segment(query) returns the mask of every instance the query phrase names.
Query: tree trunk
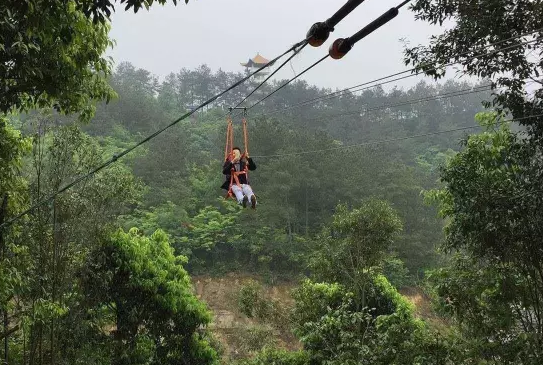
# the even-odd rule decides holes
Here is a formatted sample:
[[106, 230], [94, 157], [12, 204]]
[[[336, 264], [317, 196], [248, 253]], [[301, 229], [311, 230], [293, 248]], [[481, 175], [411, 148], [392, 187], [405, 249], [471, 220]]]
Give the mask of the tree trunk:
[[[3, 314], [3, 325], [4, 345], [4, 364], [8, 365], [9, 361], [9, 334], [13, 332], [8, 330], [8, 302], [2, 303], [4, 307]], [[4, 226], [0, 230], [0, 262], [2, 266], [7, 254], [7, 249], [4, 240]], [[0, 227], [4, 222], [5, 215], [7, 208], [8, 196], [6, 192], [3, 197], [2, 203], [0, 207]]]

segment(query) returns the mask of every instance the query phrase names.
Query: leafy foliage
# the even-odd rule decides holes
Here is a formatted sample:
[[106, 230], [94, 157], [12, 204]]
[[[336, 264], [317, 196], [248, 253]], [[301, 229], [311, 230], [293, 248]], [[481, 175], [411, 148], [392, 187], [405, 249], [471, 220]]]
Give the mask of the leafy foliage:
[[199, 329], [209, 323], [210, 315], [204, 304], [197, 299], [193, 293], [189, 276], [183, 268], [184, 258], [175, 256], [165, 233], [157, 231], [150, 237], [141, 236], [135, 228], [127, 233], [120, 231], [115, 234], [93, 253], [83, 276], [83, 288], [90, 308], [98, 309], [109, 305], [113, 306], [116, 329], [114, 334], [115, 348], [113, 364], [166, 364], [189, 363], [212, 364], [216, 359], [216, 354], [209, 344], [205, 334]]
[[369, 281], [381, 264], [401, 228], [401, 223], [395, 212], [386, 202], [371, 200], [360, 207], [349, 211], [345, 205], [338, 206], [332, 222], [317, 239], [317, 250], [311, 261], [311, 267], [317, 279], [340, 283], [348, 287], [355, 295], [354, 299], [359, 309], [368, 306], [367, 293], [370, 289]]
[[304, 282], [295, 294], [296, 304], [293, 319], [296, 325], [296, 330], [310, 358], [310, 363], [323, 364], [442, 364], [451, 359], [451, 353], [447, 345], [441, 340], [439, 335], [430, 333], [422, 322], [413, 317], [412, 307], [382, 276], [374, 277], [375, 294], [383, 298], [382, 302], [390, 303], [388, 307], [366, 308], [358, 310], [352, 294], [337, 284]]
[[429, 46], [419, 46], [406, 50], [406, 62], [411, 62], [428, 74], [438, 78], [444, 75], [443, 68], [432, 72], [431, 65], [459, 61], [463, 66], [463, 74], [490, 77], [495, 91], [492, 103], [498, 110], [512, 114], [525, 129], [516, 133], [500, 125], [501, 115], [480, 115], [479, 119], [487, 127], [485, 133], [464, 139], [465, 150], [453, 158], [441, 173], [444, 189], [431, 195], [440, 202], [441, 213], [449, 222], [443, 249], [455, 254], [448, 267], [434, 272], [433, 279], [442, 309], [457, 319], [465, 335], [473, 341], [471, 351], [480, 355], [485, 361], [499, 363], [534, 364], [541, 361], [542, 336], [540, 303], [543, 284], [540, 255], [541, 247], [541, 182], [542, 92], [540, 76], [542, 71], [541, 48], [541, 15], [543, 4], [538, 1], [518, 1], [500, 0], [484, 2], [476, 6], [469, 2], [446, 2], [422, 0], [412, 5], [417, 17], [434, 24], [441, 24], [447, 20], [454, 20], [454, 26], [440, 35], [433, 38]]
[[253, 318], [260, 323], [265, 324], [283, 332], [289, 334], [292, 328], [290, 315], [290, 306], [279, 301], [271, 297], [264, 289], [262, 285], [252, 280], [242, 286], [237, 296], [237, 301], [240, 312], [249, 318]]
[[304, 352], [289, 352], [282, 350], [278, 350], [271, 348], [265, 348], [256, 355], [253, 359], [241, 361], [237, 364], [242, 365], [266, 365], [270, 364], [279, 365], [305, 365], [309, 364], [309, 360], [307, 354]]
[[105, 24], [94, 24], [79, 10], [77, 1], [27, 1], [5, 0], [0, 7], [0, 32], [2, 39], [0, 50], [0, 111], [4, 113], [15, 110], [28, 110], [34, 107], [53, 107], [58, 111], [65, 113], [80, 113], [81, 119], [88, 120], [92, 116], [93, 110], [92, 100], [108, 100], [114, 95], [104, 76], [109, 74], [111, 67], [110, 62], [102, 55], [111, 44], [108, 36], [109, 26]]
[[502, 359], [509, 362], [532, 364], [541, 354], [541, 309], [540, 304], [543, 299], [543, 270], [541, 260], [537, 258], [542, 254], [541, 230], [543, 226], [541, 211], [542, 198], [541, 185], [541, 170], [538, 163], [540, 148], [512, 132], [504, 125], [493, 125], [494, 115], [479, 115], [482, 123], [489, 124], [487, 132], [467, 138], [464, 143], [467, 148], [452, 159], [441, 174], [446, 188], [431, 195], [439, 201], [442, 215], [450, 220], [446, 228], [446, 240], [442, 248], [459, 253], [449, 268], [434, 273], [438, 296], [448, 299], [441, 304], [459, 320], [468, 334], [479, 340], [480, 351], [489, 359]]
[[[111, 219], [139, 197], [138, 185], [131, 173], [124, 166], [117, 166], [100, 174], [85, 184], [33, 211], [30, 219], [19, 221], [2, 232], [8, 245], [3, 250], [7, 258], [1, 266], [6, 267], [10, 279], [5, 281], [7, 292], [2, 292], [2, 306], [7, 307], [10, 314], [10, 327], [17, 329], [10, 337], [10, 342], [13, 346], [11, 356], [31, 362], [40, 357], [46, 348], [51, 362], [60, 357], [82, 355], [78, 351], [90, 351], [88, 346], [76, 351], [65, 328], [81, 322], [81, 318], [72, 316], [70, 311], [78, 302], [79, 289], [76, 283], [76, 274], [89, 251], [93, 248], [99, 237], [107, 232]], [[92, 168], [100, 155], [98, 146], [77, 128], [65, 126], [51, 130], [52, 123], [48, 117], [39, 116], [32, 121], [31, 126], [36, 132], [28, 146], [32, 148], [32, 153], [25, 156], [22, 175], [16, 175], [21, 182], [28, 175], [28, 187], [25, 191], [8, 186], [10, 195], [17, 193], [24, 203], [38, 200]], [[100, 336], [95, 336], [91, 330], [88, 339], [100, 343]], [[15, 213], [26, 205], [14, 205]], [[27, 345], [17, 347], [21, 342]]]
[[[540, 50], [543, 43], [541, 35], [543, 5], [540, 1], [520, 0], [493, 0], [478, 4], [467, 1], [447, 1], [419, 0], [411, 7], [418, 19], [434, 24], [441, 24], [452, 19], [454, 26], [438, 36], [434, 36], [429, 46], [417, 46], [406, 50], [405, 59], [406, 63], [412, 63], [427, 74], [439, 79], [445, 75], [445, 68], [434, 70], [434, 66], [457, 62], [463, 66], [462, 74], [491, 79], [495, 94], [492, 103], [500, 109], [510, 111], [515, 118], [520, 118], [542, 114], [543, 87], [539, 76], [543, 73], [543, 64]], [[538, 139], [542, 137], [541, 117], [521, 120], [520, 123], [526, 126], [532, 136]], [[525, 90], [528, 82], [536, 89], [530, 94]], [[489, 49], [492, 44], [497, 44]]]
[[[115, 11], [115, 4], [117, 0], [96, 0], [84, 0], [78, 2], [78, 4], [87, 16], [94, 16], [95, 22], [99, 21], [103, 22], [110, 17], [112, 11]], [[155, 0], [119, 0], [120, 4], [125, 5], [125, 10], [133, 9], [136, 14], [139, 9], [144, 7], [148, 10]], [[167, 0], [156, 0], [157, 3], [161, 4], [165, 4]], [[172, 0], [173, 4], [177, 5], [178, 0]], [[189, 0], [185, 0], [185, 4], [189, 2]]]
[[10, 192], [8, 211], [14, 211], [23, 204], [24, 195], [23, 190], [25, 187], [25, 181], [21, 177], [19, 172], [22, 170], [23, 157], [31, 151], [31, 143], [29, 139], [23, 137], [20, 132], [15, 129], [8, 123], [8, 119], [4, 116], [0, 116], [0, 192]]

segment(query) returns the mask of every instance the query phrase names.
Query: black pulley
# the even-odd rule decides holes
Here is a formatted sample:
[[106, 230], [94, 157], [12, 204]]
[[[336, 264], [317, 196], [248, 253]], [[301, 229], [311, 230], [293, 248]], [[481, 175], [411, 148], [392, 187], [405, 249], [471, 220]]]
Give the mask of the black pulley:
[[335, 26], [362, 3], [362, 2], [366, 0], [350, 0], [340, 8], [334, 15], [324, 22], [318, 22], [313, 25], [309, 30], [307, 34], [306, 38], [309, 44], [314, 47], [318, 47], [322, 45], [329, 37], [330, 33], [334, 31]]

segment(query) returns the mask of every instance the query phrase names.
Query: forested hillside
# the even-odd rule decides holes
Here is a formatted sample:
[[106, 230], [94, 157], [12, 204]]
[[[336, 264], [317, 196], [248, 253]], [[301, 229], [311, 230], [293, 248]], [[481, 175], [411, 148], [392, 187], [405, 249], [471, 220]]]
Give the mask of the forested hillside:
[[[543, 355], [543, 175], [542, 3], [538, 1], [484, 1], [476, 8], [469, 2], [413, 1], [409, 8], [418, 20], [441, 26], [446, 19], [456, 21], [426, 45], [405, 48], [405, 64], [415, 67], [400, 74], [423, 74], [430, 77], [403, 89], [391, 81], [396, 75], [343, 90], [323, 89], [301, 80], [272, 79], [261, 86], [253, 77], [220, 97], [216, 96], [248, 75], [209, 68], [182, 69], [162, 79], [125, 61], [115, 67], [103, 54], [113, 44], [109, 37], [111, 12], [118, 6], [136, 10], [153, 5], [148, 0], [92, 1], [8, 1], [0, 5], [0, 333], [2, 363], [31, 365], [84, 364], [140, 365], [147, 364], [325, 365], [400, 364], [542, 364]], [[246, 102], [250, 155], [257, 168], [248, 174], [258, 202], [255, 209], [245, 209], [222, 190], [228, 110], [257, 88]], [[236, 336], [223, 333], [210, 307], [221, 308], [236, 305], [236, 315], [253, 326]], [[399, 289], [421, 293], [433, 303], [433, 318], [423, 318]], [[241, 112], [233, 110], [235, 144], [243, 148]], [[468, 79], [445, 79], [447, 65], [455, 65]], [[228, 293], [203, 293], [215, 281], [231, 287]], [[236, 348], [223, 348], [233, 341]]]
[[[270, 98], [261, 110], [249, 114], [250, 149], [259, 168], [250, 178], [261, 204], [257, 214], [243, 213], [225, 207], [218, 198], [225, 194], [219, 188], [225, 178], [221, 172], [226, 124], [226, 108], [216, 108], [200, 113], [153, 141], [127, 164], [147, 188], [135, 214], [126, 216], [124, 225], [144, 227], [148, 233], [160, 227], [168, 231], [180, 252], [191, 257], [189, 264], [194, 270], [207, 272], [218, 257], [229, 258], [218, 263], [217, 269], [236, 269], [249, 266], [256, 270], [273, 271], [276, 275], [286, 271], [302, 272], [304, 267], [299, 258], [309, 249], [309, 241], [330, 219], [337, 204], [346, 203], [353, 207], [372, 197], [390, 201], [403, 219], [404, 229], [394, 248], [409, 269], [413, 279], [438, 262], [434, 247], [442, 237], [440, 224], [434, 209], [424, 204], [420, 194], [425, 189], [436, 187], [438, 166], [458, 148], [463, 131], [390, 142], [385, 141], [476, 125], [473, 115], [482, 110], [481, 101], [489, 96], [488, 91], [473, 92], [470, 84], [450, 81], [443, 85], [432, 86], [423, 82], [408, 90], [373, 88], [360, 93], [347, 93], [300, 108], [287, 109], [302, 101], [324, 96], [332, 91], [312, 87], [303, 82], [294, 83], [276, 98]], [[84, 129], [110, 151], [134, 142], [169, 122], [185, 111], [184, 107], [206, 99], [223, 86], [222, 81], [242, 76], [218, 71], [214, 73], [204, 65], [193, 71], [183, 70], [161, 83], [147, 71], [123, 63], [112, 76], [112, 86], [119, 96], [118, 101], [99, 107], [95, 120]], [[240, 116], [235, 122], [237, 142], [242, 145]], [[214, 216], [212, 227], [204, 218]], [[265, 93], [276, 85], [271, 84], [260, 92]], [[441, 94], [458, 96], [436, 99]], [[199, 241], [202, 234], [212, 239]], [[183, 88], [186, 84], [195, 85], [193, 89]], [[365, 109], [381, 108], [370, 113]], [[358, 144], [352, 148], [335, 148]]]

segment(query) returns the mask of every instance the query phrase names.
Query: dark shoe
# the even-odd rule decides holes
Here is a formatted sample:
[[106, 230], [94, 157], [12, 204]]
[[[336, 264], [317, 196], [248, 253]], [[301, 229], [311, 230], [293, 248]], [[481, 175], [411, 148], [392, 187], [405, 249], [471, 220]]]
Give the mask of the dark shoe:
[[242, 204], [243, 208], [246, 208], [247, 206], [248, 201], [248, 197], [246, 196], [244, 196], [243, 199]]
[[252, 195], [251, 198], [251, 208], [254, 209], [256, 208], [256, 199], [255, 195]]

